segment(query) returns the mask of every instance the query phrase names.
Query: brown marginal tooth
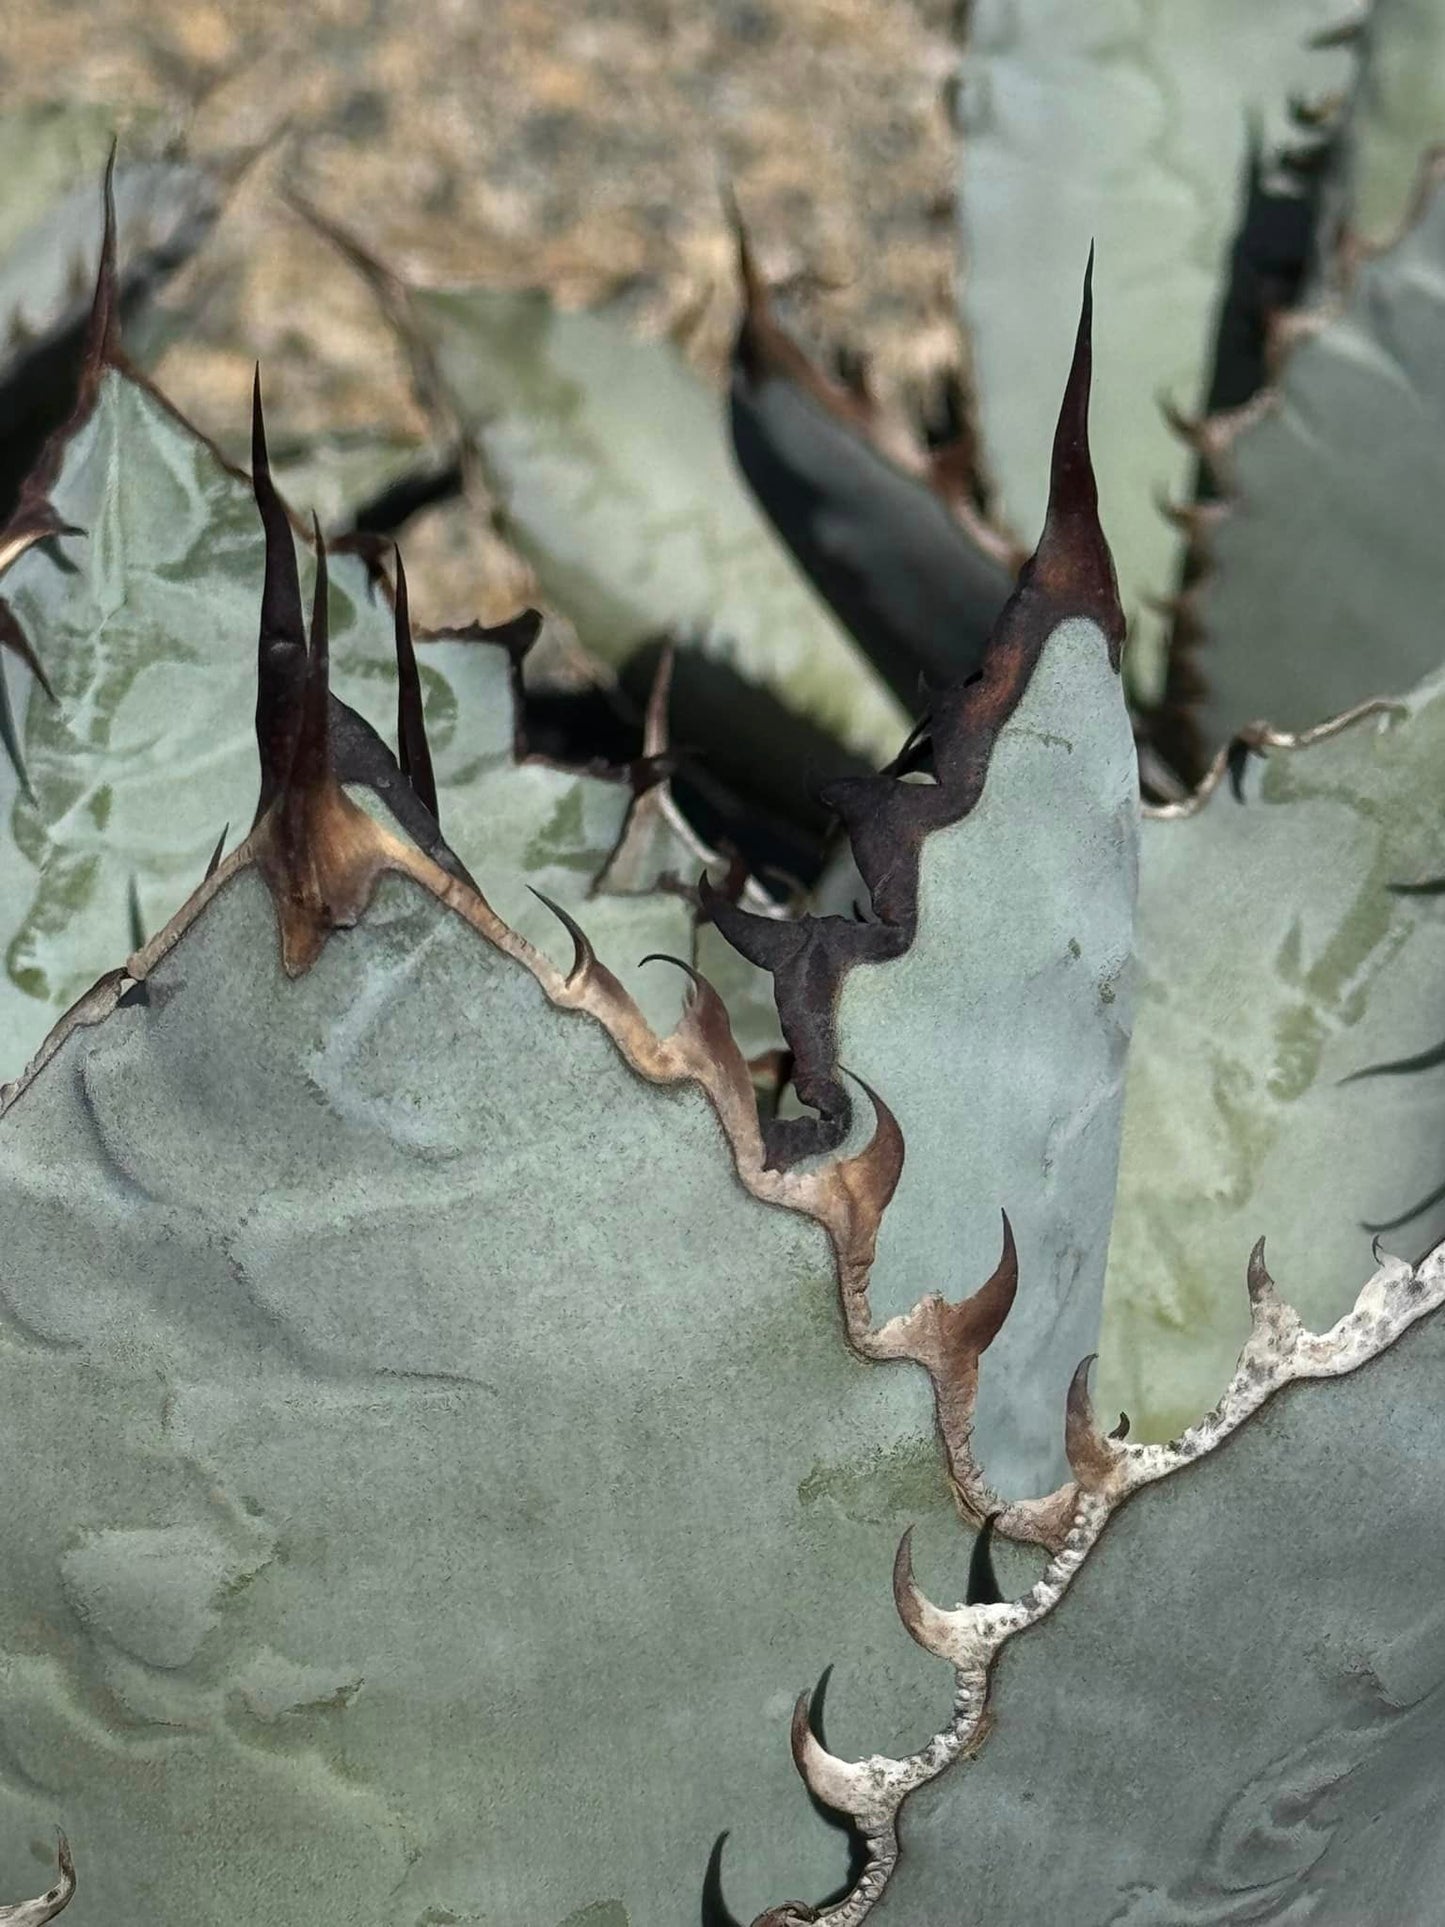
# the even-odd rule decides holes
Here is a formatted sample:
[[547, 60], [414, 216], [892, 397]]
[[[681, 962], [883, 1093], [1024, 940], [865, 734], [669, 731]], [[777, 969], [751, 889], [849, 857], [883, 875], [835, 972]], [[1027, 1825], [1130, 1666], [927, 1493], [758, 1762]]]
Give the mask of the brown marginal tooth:
[[880, 1215], [892, 1198], [902, 1174], [905, 1154], [904, 1136], [896, 1116], [877, 1092], [862, 1079], [850, 1073], [867, 1096], [874, 1109], [874, 1128], [866, 1145], [853, 1157], [842, 1161], [838, 1168], [838, 1175], [851, 1194], [869, 1210]]
[[1265, 1264], [1265, 1239], [1261, 1236], [1252, 1248], [1248, 1262], [1246, 1278], [1247, 1290], [1252, 1306], [1259, 1307], [1277, 1302], [1277, 1290]]
[[737, 1055], [737, 1048], [725, 1003], [711, 982], [690, 963], [666, 953], [650, 953], [639, 960], [638, 967], [655, 962], [669, 964], [683, 971], [690, 980], [691, 990], [684, 1018], [715, 1060]]
[[398, 681], [398, 715], [397, 732], [399, 765], [419, 800], [439, 823], [438, 797], [426, 730], [421, 683], [411, 628], [406, 577], [400, 547], [395, 548], [395, 646]]
[[1015, 1299], [1018, 1282], [1017, 1252], [1007, 1214], [1003, 1214], [1003, 1251], [996, 1270], [977, 1292], [953, 1304], [935, 1292], [916, 1303], [908, 1313], [893, 1319], [871, 1336], [866, 1349], [875, 1357], [907, 1357], [924, 1366], [932, 1382], [938, 1422], [953, 1479], [965, 1504], [981, 1519], [982, 1476], [973, 1461], [970, 1443], [976, 1406], [980, 1356], [999, 1334]]
[[1097, 1356], [1092, 1354], [1076, 1368], [1067, 1393], [1065, 1427], [1065, 1450], [1071, 1468], [1080, 1487], [1086, 1492], [1098, 1490], [1108, 1482], [1121, 1458], [1121, 1447], [1104, 1436], [1097, 1425], [1088, 1388], [1089, 1371]]
[[1003, 1326], [1016, 1298], [1019, 1279], [1017, 1249], [1008, 1214], [1004, 1211], [1001, 1215], [1003, 1240], [1001, 1256], [994, 1272], [981, 1288], [962, 1303], [971, 1310], [976, 1349], [981, 1352], [991, 1344]]
[[571, 937], [574, 947], [574, 959], [566, 974], [566, 981], [569, 987], [581, 986], [599, 970], [593, 945], [579, 924], [559, 903], [532, 887], [532, 892], [558, 919]]
[[215, 875], [221, 861], [230, 826], [228, 821], [220, 834], [207, 865], [204, 880], [208, 881]]

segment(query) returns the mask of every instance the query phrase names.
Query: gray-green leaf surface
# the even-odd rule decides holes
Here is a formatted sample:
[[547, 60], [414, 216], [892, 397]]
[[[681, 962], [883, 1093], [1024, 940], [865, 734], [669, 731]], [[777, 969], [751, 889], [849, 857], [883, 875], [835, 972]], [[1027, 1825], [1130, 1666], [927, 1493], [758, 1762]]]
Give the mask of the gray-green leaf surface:
[[1261, 1235], [1283, 1292], [1318, 1329], [1343, 1311], [1369, 1258], [1371, 1225], [1387, 1225], [1386, 1246], [1413, 1255], [1445, 1230], [1445, 1067], [1344, 1081], [1365, 1068], [1426, 1053], [1445, 1040], [1445, 922], [1440, 899], [1391, 891], [1445, 870], [1439, 773], [1445, 765], [1445, 681], [1436, 676], [1401, 706], [1299, 749], [1273, 749], [1244, 769], [1241, 803], [1226, 781], [1192, 817], [1143, 823], [1139, 917], [1140, 1000], [1129, 1066], [1119, 1195], [1107, 1294], [1100, 1405], [1126, 1409], [1142, 1437], [1166, 1437], [1197, 1418], [1220, 1396], [1247, 1328], [1247, 1306], [1230, 1285]]
[[1161, 633], [1143, 600], [1172, 591], [1178, 566], [1178, 535], [1158, 512], [1156, 497], [1188, 493], [1191, 458], [1160, 415], [1161, 395], [1189, 412], [1203, 402], [1217, 298], [1233, 232], [1251, 110], [1261, 117], [1266, 150], [1287, 133], [1285, 111], [1290, 95], [1319, 96], [1346, 83], [1350, 54], [1306, 48], [1310, 34], [1339, 25], [1338, 0], [1093, 0], [980, 0], [970, 11], [960, 99], [962, 144], [960, 208], [965, 254], [962, 306], [973, 345], [984, 459], [999, 492], [999, 513], [1029, 540], [1041, 521], [1047, 447], [1060, 357], [1055, 337], [1091, 241], [1097, 245], [1099, 309], [1096, 337], [1097, 394], [1092, 431], [1107, 528], [1133, 633], [1131, 670], [1145, 691], [1156, 691], [1162, 674]]
[[1289, 1385], [1219, 1451], [1128, 1499], [1052, 1614], [1004, 1648], [993, 1675], [992, 1728], [980, 1752], [913, 1795], [902, 1812], [902, 1861], [868, 1921], [896, 1927], [957, 1927], [961, 1918], [1006, 1927], [1065, 1921], [1077, 1927], [1254, 1927], [1263, 1921], [1333, 1927], [1433, 1920], [1445, 1871], [1440, 1816], [1445, 1780], [1442, 1608], [1445, 1568], [1438, 1522], [1445, 1328], [1438, 1308], [1376, 1360], [1335, 1383]]
[[[146, 390], [114, 371], [105, 373], [96, 408], [68, 445], [51, 500], [62, 518], [88, 532], [28, 550], [0, 585], [59, 697], [53, 705], [12, 654], [2, 662], [20, 737], [21, 769], [0, 760], [0, 926], [7, 964], [0, 986], [0, 1070], [15, 1073], [66, 1006], [129, 950], [128, 896], [134, 878], [146, 930], [160, 928], [199, 881], [218, 833], [229, 823], [233, 845], [251, 822], [258, 786], [252, 715], [263, 540], [248, 485]], [[563, 962], [570, 942], [532, 893], [534, 887], [582, 914], [603, 958], [627, 975], [659, 1023], [675, 1017], [681, 994], [673, 972], [635, 970], [651, 950], [690, 955], [691, 912], [676, 895], [589, 895], [627, 818], [628, 785], [516, 759], [513, 695], [505, 650], [482, 642], [420, 643], [424, 697], [440, 787], [444, 831], [505, 919]], [[391, 741], [396, 703], [391, 612], [354, 558], [336, 557], [330, 574], [333, 678], [336, 691]]]
[[545, 596], [571, 618], [587, 648], [615, 663], [661, 633], [697, 632], [711, 648], [852, 747], [883, 759], [895, 753], [907, 723], [899, 706], [787, 555], [733, 467], [722, 396], [709, 391], [670, 343], [642, 341], [606, 314], [562, 312], [539, 293], [469, 289], [407, 291], [409, 327], [433, 367], [446, 401], [474, 441], [509, 535], [535, 568]]
[[838, 1017], [839, 1061], [878, 1090], [901, 1123], [907, 1147], [903, 1177], [881, 1229], [870, 1297], [876, 1323], [934, 1292], [956, 1301], [978, 1289], [999, 1261], [999, 1211], [1007, 1211], [1018, 1243], [1020, 1286], [1012, 1313], [988, 1354], [977, 1425], [983, 1468], [994, 1483], [1016, 1494], [1047, 1491], [1065, 1475], [1058, 1413], [1078, 1359], [1095, 1348], [1112, 1214], [1132, 1002], [1131, 970], [1138, 825], [1136, 761], [1120, 681], [1098, 627], [1075, 618], [1057, 628], [993, 751], [981, 800], [959, 823], [928, 835], [922, 846], [918, 930], [912, 949], [893, 962], [855, 967], [844, 981]]
[[1342, 310], [1293, 346], [1277, 388], [1231, 439], [1223, 462], [1228, 511], [1206, 538], [1209, 567], [1193, 598], [1204, 629], [1196, 660], [1207, 687], [1204, 724], [1215, 742], [1259, 717], [1285, 730], [1313, 725], [1371, 697], [1400, 695], [1445, 660], [1440, 613], [1445, 582], [1437, 512], [1445, 476], [1445, 194], [1438, 183], [1410, 231], [1391, 250], [1362, 264]]
[[96, 1910], [119, 1927], [467, 1919], [556, 1923], [576, 1915], [664, 1927], [695, 1910], [712, 1838], [731, 1828], [728, 1894], [745, 1919], [782, 1893], [815, 1900], [843, 1877], [843, 1844], [813, 1818], [788, 1753], [792, 1697], [836, 1660], [831, 1721], [838, 1744], [917, 1745], [948, 1713], [948, 1678], [898, 1627], [886, 1575], [901, 1525], [918, 1519], [939, 1557], [958, 1543], [922, 1373], [864, 1365], [844, 1345], [831, 1253], [817, 1224], [749, 1197], [702, 1093], [644, 1084], [593, 1020], [553, 1009], [532, 976], [407, 880], [387, 878], [358, 928], [334, 936], [306, 977], [282, 978], [271, 905], [255, 870], [239, 871], [148, 975], [147, 996], [72, 1034], [0, 1120], [1, 1426], [14, 1480], [0, 1532], [1, 1851], [11, 1864], [62, 1809]]

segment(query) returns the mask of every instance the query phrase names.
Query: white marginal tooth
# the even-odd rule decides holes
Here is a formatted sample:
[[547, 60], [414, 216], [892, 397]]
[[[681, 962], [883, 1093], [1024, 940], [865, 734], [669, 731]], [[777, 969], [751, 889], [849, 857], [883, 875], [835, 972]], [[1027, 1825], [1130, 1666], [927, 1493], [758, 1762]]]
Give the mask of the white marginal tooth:
[[921, 1592], [913, 1576], [911, 1557], [911, 1527], [901, 1541], [895, 1560], [893, 1579], [895, 1605], [906, 1630], [920, 1647], [960, 1669], [976, 1665], [986, 1648], [985, 1615], [994, 1609], [963, 1606], [950, 1611], [937, 1606]]
[[858, 1820], [868, 1817], [877, 1798], [872, 1777], [865, 1765], [845, 1761], [827, 1751], [818, 1740], [809, 1723], [810, 1695], [804, 1692], [796, 1704], [792, 1720], [791, 1739], [794, 1762], [810, 1791], [825, 1804]]
[[76, 1889], [74, 1866], [66, 1836], [60, 1832], [58, 1848], [58, 1878], [56, 1884], [43, 1896], [11, 1906], [0, 1906], [0, 1923], [5, 1927], [43, 1927], [67, 1906]]

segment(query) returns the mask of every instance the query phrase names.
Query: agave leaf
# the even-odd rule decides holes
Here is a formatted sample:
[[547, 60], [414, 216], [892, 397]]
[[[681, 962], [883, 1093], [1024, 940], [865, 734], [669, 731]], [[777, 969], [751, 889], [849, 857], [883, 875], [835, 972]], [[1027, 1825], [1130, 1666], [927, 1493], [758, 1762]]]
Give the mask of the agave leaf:
[[920, 1594], [900, 1561], [900, 1600], [921, 1638], [958, 1666], [959, 1716], [930, 1752], [906, 1761], [830, 1762], [830, 1784], [855, 1787], [854, 1811], [881, 1833], [874, 1882], [892, 1865], [900, 1797], [904, 1848], [880, 1901], [839, 1910], [838, 1921], [955, 1927], [964, 1893], [971, 1918], [1001, 1927], [1065, 1920], [1128, 1927], [1229, 1927], [1306, 1918], [1325, 1927], [1432, 1919], [1439, 1890], [1438, 1810], [1445, 1793], [1438, 1491], [1441, 1371], [1445, 1369], [1445, 1255], [1437, 1250], [1417, 1271], [1388, 1260], [1338, 1327], [1314, 1337], [1275, 1293], [1258, 1254], [1250, 1270], [1255, 1330], [1222, 1408], [1172, 1447], [1120, 1445], [1094, 1430], [1082, 1393], [1071, 1402], [1070, 1428], [1086, 1485], [1069, 1548], [1030, 1593], [999, 1606], [941, 1612]]
[[1445, 1037], [1439, 902], [1391, 888], [1437, 874], [1442, 867], [1438, 773], [1445, 759], [1445, 678], [1437, 676], [1406, 700], [1298, 747], [1267, 741], [1226, 780], [1218, 776], [1199, 806], [1143, 824], [1139, 921], [1140, 1001], [1128, 1076], [1118, 1210], [1110, 1256], [1101, 1398], [1128, 1411], [1142, 1437], [1169, 1437], [1215, 1401], [1245, 1332], [1245, 1306], [1217, 1283], [1240, 1265], [1255, 1235], [1267, 1228], [1273, 1265], [1306, 1318], [1325, 1325], [1344, 1310], [1376, 1229], [1415, 1252], [1445, 1232], [1445, 1069], [1358, 1078], [1368, 1067], [1427, 1053]]
[[1445, 404], [1441, 346], [1445, 339], [1445, 190], [1433, 185], [1411, 230], [1387, 252], [1363, 263], [1339, 315], [1320, 314], [1287, 357], [1278, 388], [1207, 431], [1229, 506], [1201, 531], [1200, 579], [1188, 598], [1197, 665], [1206, 693], [1201, 716], [1208, 750], [1261, 716], [1282, 729], [1298, 731], [1370, 697], [1406, 691], [1442, 660], [1438, 613], [1445, 578], [1433, 509], [1442, 482], [1438, 417]]
[[[24, 108], [0, 117], [0, 441], [0, 514], [10, 515], [18, 489], [48, 434], [67, 418], [74, 404], [84, 345], [85, 325], [100, 256], [103, 229], [94, 192], [114, 137], [114, 116], [105, 109], [77, 106]], [[118, 304], [130, 314], [202, 243], [220, 208], [220, 182], [212, 170], [183, 160], [131, 153], [132, 132], [125, 160], [113, 165], [112, 183], [118, 239]]]
[[693, 636], [855, 750], [882, 758], [892, 754], [906, 725], [902, 710], [796, 569], [734, 469], [722, 398], [710, 392], [671, 342], [641, 340], [606, 312], [563, 312], [543, 292], [472, 288], [430, 289], [403, 285], [351, 239], [326, 226], [356, 267], [366, 275], [404, 336], [418, 371], [419, 389], [447, 434], [458, 424], [469, 438], [506, 534], [535, 570], [545, 599], [573, 621], [586, 648], [616, 665], [662, 632]]
[[822, 375], [778, 324], [745, 239], [739, 238], [745, 309], [731, 365], [729, 420], [733, 445], [741, 471], [793, 555], [899, 700], [912, 708], [922, 687], [944, 684], [976, 669], [1015, 579], [1004, 544], [929, 485], [922, 475], [905, 473], [875, 442], [863, 403]]
[[834, 1723], [909, 1745], [946, 1710], [946, 1680], [902, 1639], [880, 1576], [904, 1511], [950, 1538], [953, 1514], [922, 1374], [874, 1371], [844, 1344], [836, 1269], [861, 1265], [898, 1168], [887, 1130], [859, 1157], [792, 1180], [765, 1170], [747, 1073], [716, 1000], [701, 986], [677, 1034], [659, 1041], [582, 939], [566, 977], [503, 926], [482, 900], [328, 779], [324, 590], [274, 804], [174, 924], [61, 1026], [0, 1122], [7, 1446], [36, 1470], [8, 1508], [0, 1625], [12, 1777], [0, 1838], [22, 1842], [57, 1785], [112, 1919], [206, 1920], [476, 1916], [675, 1927], [721, 1829], [733, 1829], [732, 1901], [751, 1912], [779, 1889], [816, 1901], [845, 1875], [846, 1848], [811, 1816], [785, 1744], [792, 1694], [836, 1656]]
[[1181, 500], [1188, 491], [1191, 452], [1172, 437], [1158, 406], [1162, 397], [1191, 413], [1204, 401], [1217, 291], [1229, 251], [1252, 111], [1259, 120], [1266, 153], [1286, 140], [1288, 99], [1337, 91], [1349, 77], [1352, 55], [1345, 47], [1309, 47], [1310, 36], [1339, 23], [1339, 0], [1186, 0], [1145, 11], [1129, 0], [1080, 7], [1067, 0], [980, 0], [971, 10], [959, 101], [963, 149], [960, 209], [967, 264], [961, 303], [973, 344], [983, 460], [997, 487], [997, 512], [1016, 528], [1037, 527], [1043, 509], [1036, 452], [1046, 435], [1058, 350], [1051, 337], [1052, 318], [1068, 305], [1074, 260], [1091, 236], [1097, 244], [1103, 300], [1097, 349], [1102, 400], [1093, 434], [1105, 489], [1103, 507], [1132, 629], [1131, 673], [1146, 696], [1162, 687], [1161, 631], [1144, 603], [1173, 587], [1179, 538], [1155, 507], [1160, 494]]
[[1376, 248], [1395, 239], [1405, 223], [1418, 180], [1422, 157], [1445, 139], [1445, 17], [1433, 0], [1371, 0], [1359, 92], [1351, 114], [1350, 231], [1357, 242]]
[[[82, 410], [54, 452], [55, 475], [46, 495], [22, 511], [23, 533], [60, 524], [87, 531], [29, 545], [4, 578], [1, 606], [15, 644], [42, 665], [57, 698], [53, 703], [13, 653], [7, 664], [15, 753], [0, 773], [0, 817], [13, 844], [0, 887], [0, 923], [8, 958], [0, 1007], [5, 1067], [17, 1069], [65, 1007], [129, 949], [127, 899], [134, 888], [147, 931], [161, 926], [200, 878], [220, 824], [249, 824], [258, 800], [250, 691], [263, 552], [250, 485], [149, 389], [101, 357]], [[609, 777], [559, 769], [528, 758], [520, 741], [513, 655], [480, 630], [421, 642], [421, 688], [450, 842], [517, 929], [562, 956], [567, 943], [534, 889], [576, 909], [586, 902], [603, 957], [629, 974], [651, 952], [691, 955], [693, 914], [684, 896], [635, 878], [624, 898], [602, 880], [636, 806], [624, 772]], [[358, 558], [341, 556], [331, 570], [331, 624], [336, 693], [386, 740], [395, 732], [394, 615]], [[669, 860], [690, 887], [709, 856], [672, 811]], [[640, 986], [649, 1013], [665, 1025], [678, 1015], [682, 988], [661, 971]]]
[[1065, 1471], [1054, 1418], [1073, 1369], [1095, 1342], [1112, 1212], [1128, 1033], [1137, 827], [1137, 766], [1117, 668], [1123, 628], [1108, 551], [1099, 529], [1087, 438], [1089, 313], [1087, 297], [1056, 437], [1050, 506], [1040, 546], [1001, 618], [979, 675], [939, 694], [928, 731], [926, 767], [833, 785], [827, 794], [847, 823], [864, 895], [859, 912], [766, 926], [717, 903], [711, 913], [744, 954], [774, 971], [797, 1095], [814, 1113], [775, 1121], [769, 1147], [783, 1165], [840, 1140], [852, 1111], [840, 1065], [878, 1092], [900, 1122], [909, 1150], [898, 1194], [883, 1223], [871, 1287], [852, 1303], [857, 1345], [931, 1358], [946, 1409], [950, 1371], [939, 1334], [950, 1314], [924, 1290], [958, 1302], [996, 1266], [1001, 1205], [1013, 1227], [1021, 1287], [978, 1413], [986, 1469], [1013, 1489], [1042, 1493]]

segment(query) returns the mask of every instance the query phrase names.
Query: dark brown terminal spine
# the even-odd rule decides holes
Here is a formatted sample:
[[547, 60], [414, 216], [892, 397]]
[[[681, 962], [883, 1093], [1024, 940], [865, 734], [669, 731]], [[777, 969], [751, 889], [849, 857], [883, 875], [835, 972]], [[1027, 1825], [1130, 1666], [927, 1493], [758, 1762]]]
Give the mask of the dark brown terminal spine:
[[702, 884], [703, 906], [729, 941], [752, 963], [772, 973], [781, 1026], [794, 1057], [794, 1084], [799, 1097], [816, 1115], [768, 1120], [763, 1124], [768, 1164], [779, 1169], [840, 1146], [851, 1124], [851, 1100], [838, 1065], [836, 1023], [839, 994], [846, 974], [858, 963], [887, 961], [907, 951], [916, 935], [921, 849], [927, 835], [958, 822], [976, 806], [984, 788], [994, 744], [1024, 694], [1050, 634], [1068, 617], [1089, 617], [1103, 630], [1117, 671], [1126, 630], [1113, 565], [1098, 517], [1097, 489], [1088, 445], [1093, 258], [1091, 249], [1074, 351], [1053, 441], [1049, 501], [1041, 537], [996, 625], [979, 672], [936, 693], [929, 726], [935, 784], [906, 782], [891, 772], [833, 782], [822, 794], [846, 825], [872, 912], [864, 921], [829, 915], [784, 923], [753, 915]]

